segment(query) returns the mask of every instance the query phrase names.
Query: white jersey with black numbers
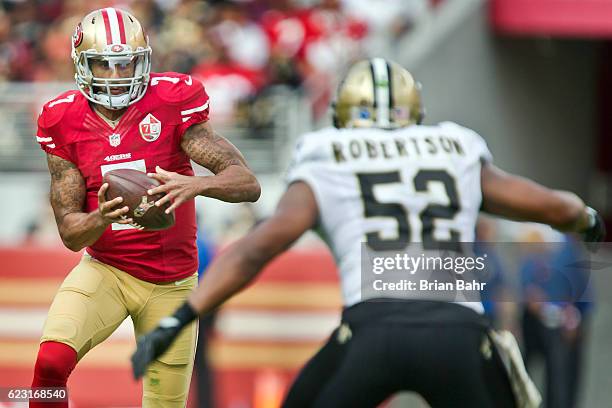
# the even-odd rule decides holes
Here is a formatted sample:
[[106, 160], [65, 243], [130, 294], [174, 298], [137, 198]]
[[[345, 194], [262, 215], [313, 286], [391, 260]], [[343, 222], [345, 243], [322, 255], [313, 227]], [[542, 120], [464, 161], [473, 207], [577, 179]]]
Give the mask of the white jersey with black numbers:
[[[476, 222], [482, 199], [481, 188], [481, 168], [483, 162], [493, 160], [484, 140], [476, 132], [451, 122], [445, 122], [435, 126], [415, 125], [395, 130], [371, 129], [344, 129], [328, 128], [306, 134], [298, 140], [288, 174], [288, 183], [302, 181], [308, 184], [313, 192], [319, 208], [320, 231], [330, 247], [339, 268], [344, 303], [347, 307], [368, 298], [362, 296], [361, 257], [363, 243], [373, 250], [399, 249], [417, 243], [425, 247], [430, 243], [457, 243], [474, 241]], [[465, 302], [466, 306], [482, 311], [481, 302]]]

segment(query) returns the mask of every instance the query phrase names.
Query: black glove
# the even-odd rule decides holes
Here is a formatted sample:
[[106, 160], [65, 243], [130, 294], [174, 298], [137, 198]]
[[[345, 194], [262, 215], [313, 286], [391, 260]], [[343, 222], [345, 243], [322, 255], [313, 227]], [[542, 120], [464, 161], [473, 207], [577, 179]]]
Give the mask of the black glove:
[[599, 247], [598, 243], [604, 240], [606, 235], [606, 229], [605, 224], [602, 218], [597, 211], [587, 206], [587, 210], [589, 214], [589, 226], [586, 230], [582, 232], [583, 240], [587, 243], [593, 243], [586, 246], [594, 253]]
[[186, 301], [175, 313], [173, 316], [162, 319], [157, 327], [152, 331], [140, 337], [137, 342], [137, 348], [131, 357], [133, 373], [135, 379], [142, 377], [151, 363], [166, 352], [184, 327], [198, 316]]

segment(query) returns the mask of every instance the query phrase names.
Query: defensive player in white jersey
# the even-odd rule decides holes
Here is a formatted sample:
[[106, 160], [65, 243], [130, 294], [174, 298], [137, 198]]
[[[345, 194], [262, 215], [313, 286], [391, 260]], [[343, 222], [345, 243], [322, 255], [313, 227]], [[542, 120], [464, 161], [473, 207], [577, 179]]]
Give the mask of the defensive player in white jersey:
[[339, 267], [344, 303], [342, 324], [301, 372], [283, 404], [287, 407], [374, 407], [399, 390], [411, 390], [421, 394], [432, 407], [515, 407], [515, 398], [497, 352], [490, 346], [480, 304], [424, 300], [396, 300], [380, 302], [371, 291], [362, 290], [362, 244], [368, 251], [401, 251], [414, 244], [426, 249], [460, 250], [459, 243], [473, 241], [477, 216], [480, 210], [513, 219], [545, 223], [560, 230], [583, 233], [586, 241], [601, 241], [605, 233], [600, 216], [573, 193], [548, 189], [529, 180], [505, 173], [492, 164], [492, 157], [483, 139], [473, 131], [450, 122], [428, 127], [420, 124], [423, 117], [419, 88], [410, 73], [397, 64], [380, 59], [356, 62], [340, 85], [334, 106], [334, 127], [304, 135], [298, 143], [288, 177], [289, 184], [274, 214], [213, 261], [200, 286], [183, 306], [182, 312], [161, 321], [158, 328], [141, 338], [132, 360], [135, 376], [140, 376], [148, 363], [164, 352], [189, 319], [183, 311], [190, 310], [191, 318], [214, 309], [251, 282], [268, 262], [291, 246], [307, 230], [317, 227], [323, 232]]

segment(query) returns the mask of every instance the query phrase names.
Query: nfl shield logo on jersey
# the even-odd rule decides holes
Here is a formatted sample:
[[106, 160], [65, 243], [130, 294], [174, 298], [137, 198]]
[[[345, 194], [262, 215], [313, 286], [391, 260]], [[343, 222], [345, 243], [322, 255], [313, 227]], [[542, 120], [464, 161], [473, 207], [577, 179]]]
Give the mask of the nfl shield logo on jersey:
[[150, 113], [139, 123], [139, 130], [142, 137], [145, 141], [150, 142], [157, 140], [161, 133], [161, 122]]
[[110, 135], [109, 138], [110, 145], [113, 147], [117, 147], [121, 142], [121, 135], [116, 133]]

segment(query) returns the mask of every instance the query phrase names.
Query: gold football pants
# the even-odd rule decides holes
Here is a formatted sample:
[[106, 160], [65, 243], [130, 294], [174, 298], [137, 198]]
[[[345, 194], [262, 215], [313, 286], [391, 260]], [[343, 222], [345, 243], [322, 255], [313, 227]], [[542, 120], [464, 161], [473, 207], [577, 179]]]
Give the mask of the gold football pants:
[[[193, 288], [197, 287], [197, 274], [183, 280], [161, 284], [150, 283], [136, 278], [114, 267], [100, 262], [85, 254], [82, 260], [68, 275], [59, 289], [52, 303], [43, 330], [41, 342], [52, 341], [63, 343], [75, 349], [79, 360], [90, 350], [110, 336], [129, 315], [133, 319], [136, 337], [155, 328], [160, 319], [173, 313], [185, 300]], [[185, 328], [174, 343], [164, 355], [151, 364], [143, 380], [143, 407], [184, 407], [186, 403], [194, 360], [197, 337], [197, 328], [195, 322]]]

